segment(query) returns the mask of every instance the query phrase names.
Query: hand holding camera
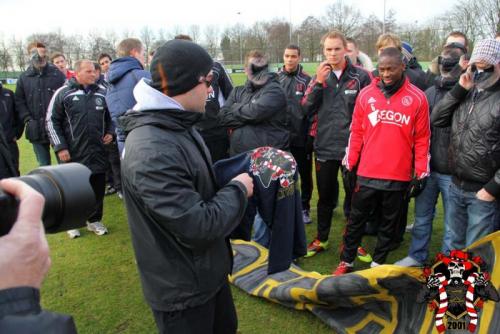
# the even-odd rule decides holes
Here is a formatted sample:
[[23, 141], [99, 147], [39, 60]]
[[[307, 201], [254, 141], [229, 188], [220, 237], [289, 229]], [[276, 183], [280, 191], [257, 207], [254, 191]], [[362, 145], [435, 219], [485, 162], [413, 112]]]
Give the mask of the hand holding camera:
[[41, 223], [41, 219], [45, 201], [42, 195], [26, 184], [18, 180], [12, 179], [0, 180], [0, 187], [6, 192], [16, 197], [19, 201], [19, 212], [16, 221], [8, 234], [0, 238], [0, 281], [0, 290], [14, 287], [25, 286], [33, 287], [39, 289], [44, 278], [50, 267], [49, 250], [43, 227]]

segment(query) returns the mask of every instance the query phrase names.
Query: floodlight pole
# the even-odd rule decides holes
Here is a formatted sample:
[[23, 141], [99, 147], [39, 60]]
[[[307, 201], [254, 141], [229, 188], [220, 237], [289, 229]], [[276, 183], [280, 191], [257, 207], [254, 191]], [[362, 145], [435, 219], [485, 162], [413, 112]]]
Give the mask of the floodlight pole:
[[[242, 38], [242, 32], [241, 25], [242, 23], [240, 21], [239, 30], [239, 42], [240, 64], [243, 64], [243, 55]], [[237, 15], [240, 15], [240, 18], [242, 13], [241, 12], [237, 12]]]
[[293, 42], [292, 41], [292, 2], [293, 1], [289, 0], [289, 43]]
[[383, 34], [385, 34], [386, 28], [386, 0], [383, 0]]

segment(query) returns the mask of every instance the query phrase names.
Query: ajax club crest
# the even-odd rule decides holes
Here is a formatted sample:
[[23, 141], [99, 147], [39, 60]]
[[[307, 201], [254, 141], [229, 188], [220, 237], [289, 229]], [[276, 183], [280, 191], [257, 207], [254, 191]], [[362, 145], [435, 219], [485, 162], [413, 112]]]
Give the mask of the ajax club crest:
[[[441, 253], [437, 254], [435, 264], [430, 268], [424, 268], [426, 283], [417, 297], [417, 302], [428, 302], [431, 309], [435, 311], [435, 324], [439, 333], [443, 333], [447, 329], [468, 329], [471, 333], [475, 331], [478, 321], [478, 314], [485, 300], [491, 300], [498, 302], [500, 298], [498, 293], [489, 281], [490, 277], [489, 273], [483, 270], [485, 264], [479, 256], [472, 257], [470, 253], [458, 250], [450, 251], [450, 256], [446, 256]], [[465, 323], [468, 317], [468, 325]]]

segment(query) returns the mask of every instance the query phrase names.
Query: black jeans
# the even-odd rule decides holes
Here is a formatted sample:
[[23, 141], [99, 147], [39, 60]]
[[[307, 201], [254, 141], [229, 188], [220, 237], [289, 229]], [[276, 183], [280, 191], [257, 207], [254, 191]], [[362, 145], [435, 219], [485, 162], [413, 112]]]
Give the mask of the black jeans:
[[313, 190], [312, 167], [312, 151], [308, 152], [307, 148], [303, 147], [291, 146], [290, 151], [296, 160], [300, 177], [301, 189], [301, 196], [302, 208], [305, 210], [310, 210], [310, 202], [312, 195]]
[[[318, 219], [318, 239], [323, 242], [328, 240], [333, 212], [338, 203], [339, 195], [338, 173], [341, 168], [341, 160], [331, 160], [323, 161], [315, 160], [318, 195], [317, 213]], [[348, 217], [351, 206], [351, 194], [350, 187], [345, 187], [344, 210], [344, 215]]]
[[400, 219], [401, 212], [404, 208], [406, 190], [396, 191], [379, 190], [360, 185], [355, 188], [352, 198], [351, 213], [343, 237], [343, 244], [341, 248], [341, 261], [353, 262], [356, 256], [358, 246], [360, 245], [365, 229], [365, 225], [374, 209], [378, 207], [380, 214], [378, 224], [377, 242], [372, 260], [380, 264], [385, 262], [387, 256], [393, 245], [394, 238], [397, 238], [397, 230]]
[[122, 190], [121, 182], [120, 159], [117, 143], [118, 142], [114, 141], [109, 144], [105, 146], [106, 153], [108, 161], [106, 175], [107, 173], [107, 181], [118, 191]]
[[201, 333], [208, 334], [232, 334], [236, 333], [237, 327], [237, 316], [229, 284], [226, 282], [217, 294], [205, 304], [179, 311], [167, 312], [152, 310], [158, 330], [160, 334], [197, 334]]
[[88, 221], [91, 223], [99, 222], [102, 220], [103, 212], [103, 204], [105, 189], [105, 179], [106, 181], [105, 173], [98, 173], [96, 174], [91, 174], [90, 179], [90, 183], [94, 192], [96, 200], [95, 208], [93, 213], [89, 216]]

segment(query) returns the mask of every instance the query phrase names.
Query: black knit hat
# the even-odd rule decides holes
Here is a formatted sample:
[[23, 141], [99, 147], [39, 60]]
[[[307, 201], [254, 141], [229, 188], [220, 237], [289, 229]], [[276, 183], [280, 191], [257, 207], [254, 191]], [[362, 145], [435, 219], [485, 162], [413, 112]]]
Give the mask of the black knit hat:
[[209, 54], [199, 45], [190, 41], [184, 40], [172, 40], [157, 49], [152, 60], [150, 69], [152, 76], [152, 87], [169, 96], [174, 96], [182, 94], [190, 90], [200, 83], [200, 78], [206, 76], [212, 68], [213, 62]]

